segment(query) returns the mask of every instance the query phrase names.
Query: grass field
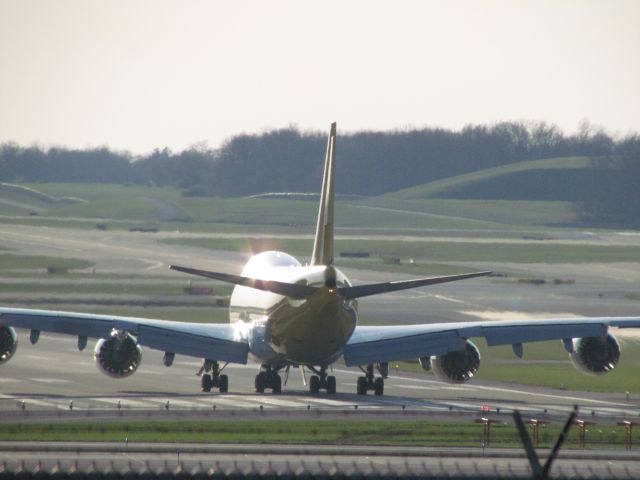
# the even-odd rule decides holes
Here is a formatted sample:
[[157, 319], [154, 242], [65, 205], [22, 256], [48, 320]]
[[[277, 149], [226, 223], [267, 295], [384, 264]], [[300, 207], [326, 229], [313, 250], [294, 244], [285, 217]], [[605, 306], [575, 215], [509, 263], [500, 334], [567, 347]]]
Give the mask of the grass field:
[[575, 225], [578, 219], [574, 204], [569, 202], [557, 201], [492, 200], [428, 199], [406, 199], [384, 196], [366, 200], [367, 205], [383, 208], [417, 212], [432, 215], [470, 219], [475, 219], [474, 228], [479, 230], [486, 229], [518, 230], [526, 229], [535, 230], [536, 227], [545, 226], [549, 227]]
[[[572, 263], [595, 262], [616, 262], [633, 261], [640, 258], [640, 247], [632, 246], [564, 245], [538, 243], [520, 244], [462, 242], [383, 240], [354, 240], [336, 239], [336, 251], [365, 251], [375, 255], [419, 259], [430, 263], [448, 261], [464, 262], [466, 261], [532, 263]], [[306, 239], [252, 238], [241, 239], [212, 239], [208, 238], [166, 239], [163, 243], [193, 246], [215, 250], [227, 250], [243, 252], [257, 252], [273, 249], [285, 251], [294, 255], [309, 255], [312, 247], [312, 241]]]
[[519, 162], [469, 173], [431, 182], [388, 194], [386, 197], [407, 199], [416, 198], [430, 198], [445, 195], [447, 191], [464, 187], [468, 187], [476, 183], [515, 173], [539, 170], [553, 170], [582, 169], [587, 168], [592, 164], [588, 157], [561, 157]]
[[82, 260], [62, 258], [46, 256], [31, 256], [8, 254], [0, 254], [0, 272], [6, 270], [45, 269], [52, 267], [60, 269], [77, 270], [86, 269], [92, 267], [94, 263]]
[[[177, 189], [100, 184], [29, 184], [29, 188], [57, 197], [77, 197], [85, 201], [72, 204], [64, 203], [42, 203], [38, 198], [33, 199], [35, 212], [26, 205], [22, 210], [5, 203], [0, 203], [0, 215], [6, 215], [6, 221], [33, 224], [55, 225], [63, 223], [92, 228], [96, 221], [108, 221], [111, 228], [128, 228], [131, 222], [142, 222], [164, 230], [211, 231], [230, 225], [236, 227], [253, 228], [257, 226], [286, 229], [313, 229], [317, 207], [316, 201], [274, 199], [270, 198], [212, 198], [182, 197]], [[565, 224], [575, 221], [576, 215], [568, 202], [509, 202], [424, 199], [391, 194], [357, 201], [337, 201], [336, 222], [337, 227], [366, 228], [383, 226], [387, 229], [403, 228], [436, 230], [510, 230], [524, 227], [531, 228], [542, 225]], [[12, 200], [14, 194], [0, 192], [0, 199]], [[34, 218], [27, 215], [37, 213]]]
[[[346, 423], [341, 421], [285, 421], [281, 420], [237, 421], [126, 422], [88, 423], [7, 423], [0, 425], [0, 441], [75, 441], [79, 442], [108, 441], [123, 442], [126, 437], [129, 443], [138, 442], [232, 443], [321, 444], [435, 446], [480, 446], [482, 441], [482, 426], [469, 420], [453, 423], [444, 423], [412, 419], [408, 421], [355, 421]], [[613, 425], [603, 425], [590, 428], [587, 433], [587, 448], [622, 448], [624, 444], [624, 429]], [[522, 447], [514, 425], [498, 423], [493, 425], [491, 433], [491, 445], [495, 447]], [[552, 424], [540, 431], [540, 447], [551, 447], [560, 432], [561, 426]], [[578, 441], [577, 429], [572, 428], [564, 448], [576, 448]], [[634, 429], [634, 444], [640, 437], [640, 431]], [[511, 421], [510, 417], [505, 417], [505, 421]]]

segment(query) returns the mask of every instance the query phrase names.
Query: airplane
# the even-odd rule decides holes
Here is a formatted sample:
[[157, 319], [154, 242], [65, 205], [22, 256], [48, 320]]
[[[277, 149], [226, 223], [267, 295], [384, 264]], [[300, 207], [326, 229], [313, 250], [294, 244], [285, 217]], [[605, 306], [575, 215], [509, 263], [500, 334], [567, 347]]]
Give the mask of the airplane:
[[[378, 326], [358, 326], [358, 298], [485, 276], [492, 272], [483, 271], [464, 274], [359, 285], [354, 286], [334, 264], [334, 215], [336, 126], [333, 122], [329, 132], [313, 249], [308, 266], [285, 252], [265, 251], [250, 258], [239, 275], [171, 265], [170, 269], [235, 285], [230, 300], [228, 324], [205, 324], [96, 314], [0, 307], [0, 363], [6, 363], [17, 350], [16, 328], [29, 329], [31, 344], [37, 343], [41, 331], [75, 335], [79, 351], [85, 348], [90, 337], [98, 339], [94, 349], [94, 359], [100, 371], [111, 377], [122, 378], [132, 375], [140, 366], [143, 346], [164, 352], [163, 363], [171, 367], [176, 354], [200, 358], [204, 362], [199, 371], [202, 391], [228, 392], [229, 380], [223, 370], [230, 363], [246, 364], [250, 360], [260, 365], [254, 384], [255, 392], [281, 393], [282, 387], [281, 371], [288, 378], [290, 368], [300, 368], [310, 393], [336, 394], [336, 378], [328, 373], [331, 366], [341, 358], [347, 366], [358, 366], [364, 374], [357, 379], [357, 395], [383, 395], [390, 361], [417, 359], [424, 370], [432, 370], [438, 379], [453, 383], [463, 383], [473, 378], [480, 367], [480, 352], [470, 338], [483, 337], [489, 346], [511, 345], [515, 355], [523, 357], [523, 343], [560, 339], [577, 369], [588, 374], [603, 374], [613, 369], [620, 359], [620, 346], [609, 328], [640, 328], [640, 317], [607, 317], [488, 321]], [[306, 382], [306, 372], [313, 373]]]

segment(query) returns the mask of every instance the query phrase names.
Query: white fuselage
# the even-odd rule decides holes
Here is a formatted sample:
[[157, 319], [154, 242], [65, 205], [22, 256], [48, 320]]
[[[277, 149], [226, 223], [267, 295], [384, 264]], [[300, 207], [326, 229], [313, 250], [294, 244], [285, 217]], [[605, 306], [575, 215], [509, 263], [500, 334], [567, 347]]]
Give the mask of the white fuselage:
[[242, 271], [242, 276], [253, 278], [322, 287], [314, 295], [302, 300], [292, 299], [285, 296], [244, 286], [236, 286], [233, 291], [229, 306], [230, 319], [247, 338], [251, 355], [257, 362], [275, 365], [293, 364], [298, 365], [328, 365], [337, 359], [354, 331], [357, 321], [357, 301], [343, 299], [334, 288], [351, 285], [348, 280], [336, 267], [318, 266], [304, 266], [292, 256], [282, 252], [268, 251], [256, 255], [249, 260]]

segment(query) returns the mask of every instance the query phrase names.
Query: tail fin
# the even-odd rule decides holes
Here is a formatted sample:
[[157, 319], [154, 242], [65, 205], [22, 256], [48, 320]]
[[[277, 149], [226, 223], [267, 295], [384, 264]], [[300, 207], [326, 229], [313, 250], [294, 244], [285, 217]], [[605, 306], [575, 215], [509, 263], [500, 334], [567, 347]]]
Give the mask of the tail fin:
[[311, 260], [311, 265], [332, 265], [334, 260], [334, 190], [335, 192], [334, 184], [335, 174], [334, 169], [335, 161], [336, 127], [335, 121], [331, 126], [327, 145], [322, 188], [319, 207], [316, 231], [314, 245]]

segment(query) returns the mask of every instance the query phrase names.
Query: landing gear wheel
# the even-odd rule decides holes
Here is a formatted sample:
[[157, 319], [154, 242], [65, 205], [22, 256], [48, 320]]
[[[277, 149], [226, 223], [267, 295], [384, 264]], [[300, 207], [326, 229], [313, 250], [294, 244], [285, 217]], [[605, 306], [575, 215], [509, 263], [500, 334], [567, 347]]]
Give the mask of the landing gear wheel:
[[363, 376], [359, 376], [357, 380], [357, 394], [360, 395], [366, 395], [367, 393], [367, 387], [368, 385], [367, 378]]
[[374, 394], [377, 396], [382, 396], [384, 392], [384, 381], [382, 377], [377, 377], [374, 382]]
[[274, 374], [272, 384], [272, 393], [277, 394], [281, 393], [282, 386], [282, 382], [281, 378], [278, 374]]
[[312, 375], [310, 378], [309, 385], [311, 394], [312, 393], [318, 393], [320, 389], [320, 378], [316, 375]]
[[203, 392], [210, 392], [212, 388], [213, 384], [212, 377], [208, 374], [204, 374], [201, 378], [201, 387]]
[[201, 387], [203, 392], [209, 392], [214, 388], [216, 388], [223, 393], [228, 391], [228, 377], [225, 375], [221, 375], [221, 371], [227, 366], [228, 362], [227, 361], [221, 368], [216, 360], [205, 359], [201, 368], [196, 374], [201, 376]]
[[220, 393], [224, 393], [228, 392], [228, 376], [226, 375], [220, 375], [219, 380], [219, 391]]
[[328, 394], [335, 394], [336, 392], [336, 377], [334, 376], [329, 376], [327, 377], [326, 386], [326, 390]]
[[[384, 377], [374, 377], [374, 366], [371, 364], [364, 368], [361, 365], [360, 369], [367, 375], [358, 377], [357, 386], [357, 395], [366, 395], [368, 391], [373, 391], [376, 396], [382, 396], [384, 393]], [[386, 373], [386, 369], [383, 367], [379, 367], [380, 373]]]
[[260, 372], [255, 378], [255, 392], [258, 393], [264, 393], [264, 390], [266, 386], [266, 373], [264, 372]]

